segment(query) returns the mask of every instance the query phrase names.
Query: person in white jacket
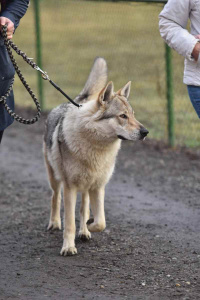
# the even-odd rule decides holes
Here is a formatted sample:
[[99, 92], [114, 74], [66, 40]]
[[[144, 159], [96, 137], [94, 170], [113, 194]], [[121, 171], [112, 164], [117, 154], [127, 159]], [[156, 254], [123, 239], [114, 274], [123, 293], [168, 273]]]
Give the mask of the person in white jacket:
[[[168, 1], [164, 8], [161, 12], [159, 16], [159, 27], [161, 36], [169, 46], [175, 50], [181, 55], [185, 57], [185, 61], [184, 76], [183, 81], [187, 86], [190, 99], [197, 114], [200, 118], [200, 54], [200, 0], [168, 0]], [[186, 29], [189, 18], [191, 23], [191, 33]]]

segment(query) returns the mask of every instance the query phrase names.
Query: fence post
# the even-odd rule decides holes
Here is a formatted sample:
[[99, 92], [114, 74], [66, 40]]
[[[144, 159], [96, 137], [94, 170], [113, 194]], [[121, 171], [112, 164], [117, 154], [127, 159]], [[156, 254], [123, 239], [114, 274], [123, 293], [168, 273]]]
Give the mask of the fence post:
[[[35, 0], [33, 1], [34, 5], [35, 22], [35, 26], [36, 44], [36, 58], [37, 64], [42, 70], [42, 54], [41, 43], [41, 39], [40, 20], [40, 6], [39, 1], [41, 0]], [[41, 107], [42, 112], [43, 111], [45, 106], [44, 104], [43, 91], [43, 80], [41, 75], [38, 71], [38, 85], [39, 99]]]
[[169, 144], [172, 148], [173, 147], [175, 142], [174, 131], [174, 116], [173, 97], [173, 79], [172, 60], [172, 52], [170, 47], [166, 44], [165, 48], [166, 68], [166, 92], [167, 100], [168, 120], [168, 138]]

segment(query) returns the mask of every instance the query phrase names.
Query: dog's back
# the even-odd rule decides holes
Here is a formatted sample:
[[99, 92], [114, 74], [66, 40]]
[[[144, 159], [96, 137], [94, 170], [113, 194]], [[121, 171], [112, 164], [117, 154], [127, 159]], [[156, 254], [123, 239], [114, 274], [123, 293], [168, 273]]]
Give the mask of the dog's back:
[[53, 134], [55, 130], [56, 127], [62, 119], [67, 111], [68, 107], [69, 104], [65, 103], [64, 103], [59, 106], [53, 109], [49, 114], [45, 124], [44, 142], [45, 142], [48, 149], [49, 149], [52, 147], [53, 139]]

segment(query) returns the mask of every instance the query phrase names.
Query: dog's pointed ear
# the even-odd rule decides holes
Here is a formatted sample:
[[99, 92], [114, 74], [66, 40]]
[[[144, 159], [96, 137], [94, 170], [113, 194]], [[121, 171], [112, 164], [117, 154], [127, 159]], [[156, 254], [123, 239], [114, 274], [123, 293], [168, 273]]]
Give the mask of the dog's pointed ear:
[[110, 81], [106, 86], [100, 93], [98, 98], [98, 102], [99, 101], [101, 105], [103, 105], [110, 100], [111, 100], [112, 97], [114, 93], [114, 86], [112, 81]]
[[126, 85], [117, 92], [117, 94], [123, 96], [127, 99], [129, 98], [131, 86], [131, 81], [129, 81]]

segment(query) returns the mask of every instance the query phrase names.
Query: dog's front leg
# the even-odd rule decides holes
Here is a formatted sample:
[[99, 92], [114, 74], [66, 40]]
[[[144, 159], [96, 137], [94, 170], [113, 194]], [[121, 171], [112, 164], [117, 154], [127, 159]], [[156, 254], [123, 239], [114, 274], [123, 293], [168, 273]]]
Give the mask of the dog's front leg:
[[73, 255], [77, 253], [77, 250], [75, 246], [75, 233], [76, 229], [75, 222], [75, 209], [76, 203], [77, 191], [75, 187], [68, 187], [65, 183], [64, 185], [63, 193], [64, 199], [64, 231], [63, 238], [64, 236], [63, 246], [61, 250], [60, 254], [65, 256], [68, 255]]
[[91, 207], [94, 218], [95, 219], [89, 219], [87, 223], [89, 231], [92, 232], [99, 232], [104, 230], [106, 226], [105, 218], [104, 205], [104, 200], [105, 188], [103, 187], [93, 190], [90, 190], [89, 195], [90, 195], [90, 199]]

